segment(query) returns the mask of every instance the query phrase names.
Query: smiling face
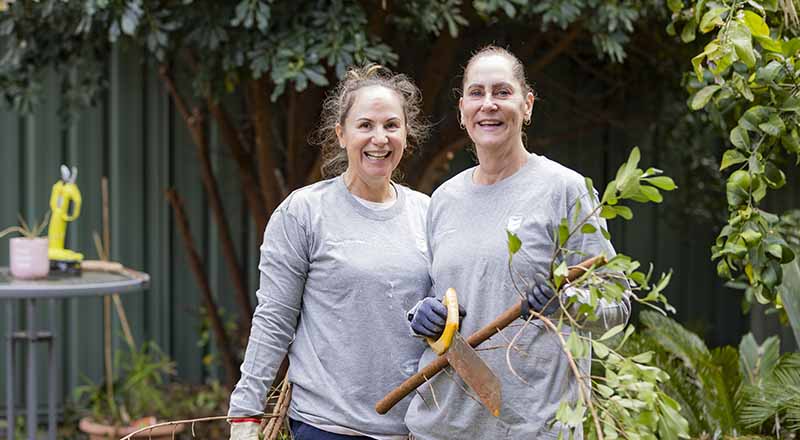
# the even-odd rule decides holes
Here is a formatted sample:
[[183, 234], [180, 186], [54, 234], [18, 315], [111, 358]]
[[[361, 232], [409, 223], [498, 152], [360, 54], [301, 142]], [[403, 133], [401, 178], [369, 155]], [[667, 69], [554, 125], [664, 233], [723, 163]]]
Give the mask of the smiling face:
[[406, 143], [407, 130], [402, 99], [395, 91], [379, 85], [365, 87], [354, 92], [353, 102], [348, 111], [344, 121], [335, 127], [340, 146], [346, 147], [348, 163], [347, 173], [352, 181], [351, 191], [359, 195], [359, 186], [366, 185], [372, 187], [385, 184], [387, 189], [392, 174], [402, 158]]
[[523, 123], [530, 118], [534, 100], [533, 94], [524, 90], [518, 79], [514, 77], [512, 60], [505, 56], [497, 54], [491, 54], [477, 58], [470, 63], [465, 73], [463, 96], [459, 101], [459, 106], [461, 121], [478, 150], [509, 148], [522, 144], [521, 132]]

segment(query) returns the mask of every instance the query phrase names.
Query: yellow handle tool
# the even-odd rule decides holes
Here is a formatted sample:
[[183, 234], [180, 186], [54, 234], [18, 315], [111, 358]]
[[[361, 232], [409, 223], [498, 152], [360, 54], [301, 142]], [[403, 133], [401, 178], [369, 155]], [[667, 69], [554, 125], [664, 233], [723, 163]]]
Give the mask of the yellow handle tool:
[[445, 294], [442, 302], [447, 309], [447, 317], [445, 327], [439, 338], [435, 341], [431, 338], [425, 338], [433, 351], [440, 355], [444, 354], [449, 348], [452, 343], [455, 334], [459, 328], [459, 310], [457, 296], [456, 292], [454, 288], [449, 288]]

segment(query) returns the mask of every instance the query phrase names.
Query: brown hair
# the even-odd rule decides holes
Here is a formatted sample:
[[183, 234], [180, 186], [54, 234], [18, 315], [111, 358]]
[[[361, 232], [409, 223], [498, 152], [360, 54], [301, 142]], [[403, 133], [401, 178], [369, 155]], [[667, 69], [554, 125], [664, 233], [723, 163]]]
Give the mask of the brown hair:
[[487, 56], [497, 55], [505, 57], [512, 63], [512, 73], [514, 77], [518, 82], [524, 95], [530, 92], [535, 95], [535, 91], [528, 83], [526, 79], [524, 66], [520, 59], [507, 49], [492, 45], [486, 45], [472, 55], [463, 70], [462, 89], [466, 84], [468, 70], [473, 63], [480, 58]]
[[343, 124], [355, 100], [356, 91], [369, 86], [381, 86], [393, 91], [399, 95], [402, 100], [407, 136], [406, 154], [410, 154], [425, 141], [428, 135], [429, 125], [421, 115], [421, 92], [406, 75], [393, 73], [389, 69], [379, 65], [366, 65], [366, 66], [351, 68], [333, 91], [326, 98], [323, 104], [320, 127], [312, 137], [311, 141], [322, 148], [322, 161], [321, 170], [323, 178], [328, 178], [342, 174], [347, 169], [347, 155], [345, 150], [340, 147], [335, 128], [337, 124]]

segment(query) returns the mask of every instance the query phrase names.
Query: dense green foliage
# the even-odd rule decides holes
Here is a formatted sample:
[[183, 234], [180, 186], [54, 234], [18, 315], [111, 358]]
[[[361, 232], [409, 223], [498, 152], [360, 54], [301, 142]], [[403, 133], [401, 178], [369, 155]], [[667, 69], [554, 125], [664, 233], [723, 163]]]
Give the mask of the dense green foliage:
[[744, 335], [738, 348], [728, 346], [709, 349], [699, 337], [676, 322], [657, 313], [646, 311], [639, 314], [644, 330], [631, 337], [623, 350], [627, 354], [650, 350], [653, 354], [653, 364], [670, 376], [663, 385], [667, 394], [681, 404], [681, 414], [688, 420], [691, 436], [701, 438], [727, 436], [762, 435], [785, 438], [800, 428], [800, 353], [780, 354], [778, 337], [770, 337], [759, 346], [751, 334]]
[[681, 39], [686, 42], [693, 41], [700, 34], [711, 34], [702, 52], [691, 59], [695, 74], [688, 77], [687, 86], [691, 93], [690, 106], [693, 110], [705, 110], [714, 124], [729, 135], [729, 146], [722, 158], [720, 170], [732, 171], [727, 179], [726, 192], [729, 214], [727, 225], [722, 229], [712, 250], [719, 275], [728, 279], [739, 277], [752, 287], [748, 291], [759, 303], [775, 303], [783, 276], [782, 265], [794, 260], [794, 253], [778, 227], [780, 216], [765, 211], [759, 207], [768, 191], [780, 188], [786, 184], [785, 167], [800, 164], [800, 137], [797, 126], [800, 104], [798, 76], [800, 64], [800, 42], [797, 15], [792, 1], [754, 1], [708, 2], [703, 0], [686, 5], [680, 0], [668, 2], [674, 16], [668, 30], [674, 33], [680, 28]]

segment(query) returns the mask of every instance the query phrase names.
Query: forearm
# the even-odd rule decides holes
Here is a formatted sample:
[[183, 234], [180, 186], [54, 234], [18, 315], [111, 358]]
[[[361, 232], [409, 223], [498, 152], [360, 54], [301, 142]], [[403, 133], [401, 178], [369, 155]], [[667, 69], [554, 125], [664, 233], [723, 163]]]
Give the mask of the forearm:
[[241, 376], [231, 396], [228, 416], [233, 417], [241, 417], [262, 414], [267, 396], [272, 383], [294, 335], [299, 310], [293, 307], [281, 304], [273, 300], [269, 300], [259, 305], [255, 314], [244, 360], [240, 368]]

